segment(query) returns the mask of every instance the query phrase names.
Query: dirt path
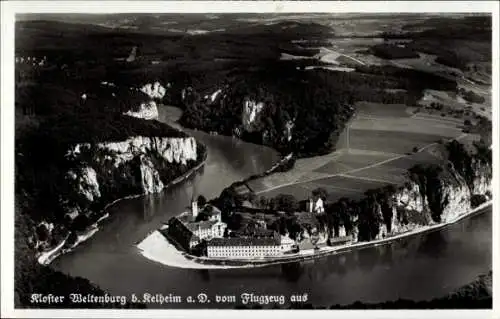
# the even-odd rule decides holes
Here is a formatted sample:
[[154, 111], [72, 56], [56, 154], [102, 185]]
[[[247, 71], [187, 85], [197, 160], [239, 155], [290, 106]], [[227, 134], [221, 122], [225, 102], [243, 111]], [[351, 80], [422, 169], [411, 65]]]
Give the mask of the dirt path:
[[368, 181], [379, 182], [389, 184], [393, 184], [394, 182], [389, 181], [376, 178], [372, 178], [357, 176], [346, 174], [341, 174], [338, 176], [354, 179], [359, 179]]

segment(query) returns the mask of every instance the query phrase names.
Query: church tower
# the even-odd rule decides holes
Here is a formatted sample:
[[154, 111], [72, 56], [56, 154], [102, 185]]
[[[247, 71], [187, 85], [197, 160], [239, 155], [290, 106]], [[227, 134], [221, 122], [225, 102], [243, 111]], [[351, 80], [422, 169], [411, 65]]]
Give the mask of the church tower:
[[198, 204], [196, 200], [196, 199], [193, 198], [191, 204], [191, 208], [193, 219], [197, 219], [196, 218], [198, 214]]
[[195, 220], [198, 215], [198, 205], [196, 195], [197, 194], [196, 185], [195, 181], [193, 181], [192, 195], [191, 204], [191, 208], [193, 220], [194, 218]]

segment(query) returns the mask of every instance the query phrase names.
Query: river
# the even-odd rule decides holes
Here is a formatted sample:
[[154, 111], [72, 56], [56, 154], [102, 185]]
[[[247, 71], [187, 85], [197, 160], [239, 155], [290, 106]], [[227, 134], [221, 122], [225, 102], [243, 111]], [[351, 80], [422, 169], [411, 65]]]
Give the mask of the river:
[[[307, 293], [309, 302], [316, 306], [328, 306], [334, 304], [349, 304], [358, 300], [365, 302], [381, 302], [400, 298], [423, 300], [442, 296], [474, 279], [479, 275], [492, 269], [491, 245], [492, 241], [492, 219], [491, 206], [484, 212], [440, 230], [406, 238], [381, 246], [363, 249], [310, 261], [257, 268], [200, 270], [173, 268], [148, 260], [139, 253], [136, 245], [164, 222], [185, 209], [194, 193], [210, 198], [218, 195], [221, 190], [235, 181], [267, 169], [278, 159], [278, 154], [269, 148], [247, 143], [228, 137], [210, 135], [202, 132], [187, 131], [208, 147], [208, 157], [205, 167], [192, 179], [154, 195], [121, 201], [109, 208], [110, 217], [101, 223], [99, 232], [71, 252], [53, 261], [51, 267], [74, 276], [80, 276], [88, 279], [113, 295], [174, 294], [184, 298], [205, 292], [213, 302], [209, 304], [186, 303], [150, 304], [148, 308], [194, 308], [199, 307], [234, 308], [234, 303], [215, 303], [215, 295], [239, 295], [243, 292], [259, 294], [301, 295]], [[159, 119], [168, 122], [175, 117], [175, 109], [161, 107]]]

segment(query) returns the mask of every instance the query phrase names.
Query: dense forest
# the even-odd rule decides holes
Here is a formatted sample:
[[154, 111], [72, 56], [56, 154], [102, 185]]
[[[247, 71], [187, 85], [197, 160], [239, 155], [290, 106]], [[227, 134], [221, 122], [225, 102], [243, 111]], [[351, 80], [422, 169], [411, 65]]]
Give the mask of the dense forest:
[[[354, 102], [361, 101], [414, 105], [421, 97], [422, 88], [456, 90], [456, 83], [427, 73], [384, 67], [358, 67], [355, 72], [335, 72], [317, 69], [305, 71], [306, 66], [319, 63], [313, 59], [302, 59], [290, 61], [280, 61], [281, 53], [309, 56], [316, 54], [315, 42], [333, 35], [328, 27], [312, 23], [282, 22], [271, 25], [246, 25], [223, 32], [210, 33], [195, 37], [168, 33], [144, 34], [140, 32], [111, 31], [94, 26], [83, 30], [61, 23], [53, 25], [47, 21], [27, 21], [19, 24], [19, 36], [37, 35], [31, 39], [26, 39], [16, 50], [21, 54], [50, 54], [51, 50], [57, 51], [57, 56], [64, 57], [66, 52], [80, 52], [81, 56], [55, 60], [54, 64], [67, 67], [62, 75], [55, 71], [54, 81], [67, 84], [71, 87], [91, 87], [102, 81], [114, 82], [119, 87], [132, 87], [145, 82], [159, 81], [172, 84], [162, 102], [183, 107], [185, 111], [180, 123], [188, 127], [217, 132], [226, 135], [237, 135], [246, 140], [271, 146], [282, 152], [293, 151], [298, 154], [307, 155], [325, 153], [334, 149], [338, 135], [352, 115]], [[242, 126], [243, 104], [246, 99], [264, 103], [264, 108], [251, 128]], [[139, 49], [137, 61], [126, 63], [115, 60], [120, 57], [125, 57], [134, 45]], [[67, 29], [53, 42], [43, 41], [50, 36], [49, 30], [63, 27]], [[307, 38], [308, 44], [295, 45], [292, 40]], [[215, 101], [205, 98], [220, 89], [222, 93], [217, 95]], [[291, 131], [292, 138], [284, 137], [287, 128]], [[375, 48], [384, 51], [387, 47], [383, 45]], [[390, 91], [386, 89], [404, 89], [408, 91]], [[396, 50], [410, 50], [395, 46]], [[158, 65], [152, 65], [150, 61], [157, 61]]]
[[[98, 219], [104, 205], [120, 197], [142, 193], [142, 189], [138, 188], [139, 162], [133, 161], [118, 168], [114, 177], [109, 179], [109, 167], [104, 166], [96, 171], [102, 197], [89, 205], [73, 181], [68, 178], [68, 172], [81, 170], [92, 158], [78, 160], [67, 154], [78, 143], [96, 144], [103, 142], [121, 141], [133, 136], [176, 137], [186, 137], [186, 134], [157, 121], [149, 121], [123, 115], [128, 110], [136, 111], [141, 104], [152, 99], [137, 89], [147, 82], [123, 82], [113, 78], [120, 69], [135, 70], [141, 65], [129, 66], [114, 61], [107, 68], [105, 61], [113, 57], [102, 56], [110, 51], [89, 52], [96, 44], [91, 32], [104, 32], [100, 27], [84, 28], [49, 22], [29, 22], [29, 31], [18, 25], [19, 38], [26, 41], [16, 42], [16, 54], [25, 60], [31, 56], [39, 61], [45, 54], [44, 63], [21, 63], [16, 66], [15, 101], [16, 123], [15, 140], [16, 252], [16, 306], [43, 308], [30, 302], [30, 293], [48, 293], [64, 295], [74, 292], [102, 295], [106, 293], [84, 278], [74, 278], [40, 265], [35, 257], [36, 249], [52, 248], [66, 238], [65, 246], [71, 246], [78, 235]], [[177, 165], [158, 160], [157, 165], [165, 184], [184, 173], [196, 164]], [[87, 306], [101, 308], [132, 307], [128, 304], [103, 304], [95, 303]], [[72, 204], [82, 209], [75, 219], [68, 218], [69, 208]], [[47, 305], [51, 307], [79, 307], [66, 298], [66, 303]], [[203, 145], [198, 145], [199, 161], [203, 160], [205, 151]], [[51, 231], [39, 222], [43, 220], [55, 225]], [[94, 155], [104, 159], [106, 155], [95, 150]], [[40, 246], [33, 240], [34, 236], [46, 246]], [[89, 44], [89, 51], [82, 47], [83, 42]], [[104, 85], [100, 82], [111, 81], [114, 85]], [[35, 36], [25, 36], [33, 32]]]
[[[183, 103], [185, 110], [180, 122], [186, 126], [228, 135], [237, 135], [246, 140], [271, 146], [284, 153], [293, 152], [300, 156], [307, 156], [327, 153], [335, 149], [338, 136], [354, 112], [353, 104], [357, 101], [366, 101], [384, 103], [400, 103], [414, 106], [421, 97], [424, 89], [456, 90], [456, 82], [432, 74], [414, 70], [405, 70], [394, 67], [361, 66], [356, 68], [356, 72], [335, 72], [323, 70], [302, 72], [297, 61], [281, 61], [255, 69], [251, 72], [242, 72], [226, 80], [218, 87], [214, 87], [213, 91], [219, 88], [223, 91], [215, 101], [204, 99], [193, 85]], [[244, 125], [243, 105], [247, 100], [264, 103], [262, 113], [256, 117], [255, 123], [250, 127]], [[291, 140], [284, 138], [287, 124], [293, 123]], [[401, 89], [406, 91], [391, 92], [387, 89]]]
[[[120, 141], [136, 135], [146, 136], [187, 137], [183, 133], [157, 121], [150, 121], [123, 115], [123, 111], [134, 107], [132, 103], [143, 102], [145, 97], [135, 100], [129, 100], [130, 94], [104, 100], [88, 98], [85, 102], [70, 90], [73, 94], [64, 95], [56, 91], [43, 91], [47, 88], [42, 85], [34, 90], [25, 91], [17, 90], [23, 97], [16, 100], [16, 111], [31, 121], [16, 121], [16, 169], [15, 173], [16, 219], [16, 305], [24, 307], [80, 307], [66, 298], [64, 304], [36, 305], [30, 302], [31, 293], [49, 293], [66, 296], [71, 292], [89, 293], [103, 296], [105, 292], [83, 278], [73, 278], [44, 266], [39, 265], [34, 256], [33, 233], [40, 240], [53, 247], [66, 238], [66, 245], [71, 246], [76, 239], [76, 233], [84, 231], [100, 217], [99, 213], [105, 204], [126, 195], [140, 194], [142, 190], [130, 178], [139, 174], [138, 168], [140, 163], [133, 161], [128, 165], [123, 165], [116, 173], [113, 179], [109, 179], [106, 166], [96, 170], [102, 197], [90, 205], [78, 192], [78, 188], [67, 177], [68, 171], [81, 169], [87, 162], [66, 156], [68, 151], [78, 143], [87, 143], [94, 145], [101, 142]], [[184, 173], [197, 163], [185, 165], [165, 164], [163, 160], [158, 162], [162, 180], [167, 183]], [[139, 307], [141, 305], [94, 303], [85, 307], [104, 308], [120, 308]], [[73, 220], [69, 219], [67, 206], [71, 203], [75, 204], [85, 210]], [[54, 222], [54, 228], [50, 233], [45, 226], [37, 224], [42, 220]], [[199, 161], [203, 160], [204, 149], [203, 145], [198, 145]]]
[[371, 47], [370, 51], [376, 56], [385, 59], [402, 59], [417, 58], [419, 57], [418, 53], [408, 48], [395, 45], [383, 44], [379, 44]]
[[[382, 36], [386, 39], [411, 39], [412, 41], [406, 45], [406, 50], [436, 55], [436, 62], [462, 70], [467, 70], [471, 64], [476, 65], [480, 62], [487, 62], [491, 63], [491, 54], [492, 20], [491, 16], [483, 15], [485, 16], [472, 16], [456, 19], [450, 24], [450, 20], [444, 17], [438, 17], [417, 23], [404, 25], [402, 33], [386, 33]], [[491, 65], [489, 70], [491, 74]]]

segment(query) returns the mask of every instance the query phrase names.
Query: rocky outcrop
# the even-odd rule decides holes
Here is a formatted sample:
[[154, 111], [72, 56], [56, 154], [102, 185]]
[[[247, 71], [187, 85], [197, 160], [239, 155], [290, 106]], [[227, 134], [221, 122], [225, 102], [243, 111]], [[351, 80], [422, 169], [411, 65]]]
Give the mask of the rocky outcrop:
[[476, 194], [491, 194], [492, 169], [491, 165], [486, 163], [482, 163], [477, 160], [473, 160], [472, 164], [475, 175], [472, 185], [471, 193]]
[[149, 102], [145, 102], [140, 105], [138, 110], [134, 111], [130, 110], [124, 113], [126, 115], [139, 118], [145, 119], [147, 120], [158, 119], [158, 109], [156, 104], [153, 100]]
[[[398, 188], [384, 188], [368, 192], [366, 197], [359, 201], [351, 201], [346, 205], [339, 201], [326, 211], [334, 216], [340, 216], [340, 223], [354, 226], [333, 234], [334, 237], [341, 237], [340, 233], [352, 236], [353, 241], [367, 241], [379, 239], [431, 226], [453, 222], [468, 213], [477, 206], [470, 199], [491, 200], [492, 186], [492, 170], [491, 159], [480, 146], [475, 154], [467, 154], [463, 150], [457, 153], [448, 154], [449, 161], [439, 165], [417, 165], [410, 169], [407, 181], [404, 185]], [[344, 226], [336, 224], [339, 229]]]
[[84, 196], [88, 201], [92, 202], [96, 199], [100, 197], [101, 195], [99, 188], [99, 184], [97, 180], [97, 176], [95, 170], [91, 167], [82, 167], [82, 169], [77, 173], [71, 169], [68, 173], [68, 177], [74, 180], [78, 186], [78, 192]]
[[[470, 189], [464, 177], [451, 167], [439, 174], [438, 182], [435, 183], [435, 189], [430, 191], [437, 198], [432, 198], [422, 190], [422, 186], [416, 181], [411, 181], [408, 186], [403, 188], [394, 196], [396, 201], [392, 218], [392, 229], [388, 233], [397, 233], [422, 226], [435, 224], [452, 222], [472, 209], [471, 201], [472, 195], [486, 195], [491, 194], [491, 165], [481, 165], [475, 168], [476, 175], [473, 180], [474, 189]], [[435, 218], [438, 214], [440, 218]]]
[[197, 144], [195, 138], [191, 137], [172, 138], [168, 137], [158, 137], [136, 136], [123, 141], [102, 143], [92, 145], [88, 143], [77, 144], [68, 152], [66, 156], [76, 158], [80, 156], [87, 156], [94, 151], [99, 151], [100, 156], [96, 156], [94, 159], [97, 163], [110, 162], [114, 167], [118, 167], [125, 162], [129, 162], [141, 155], [159, 156], [160, 158], [168, 163], [174, 163], [186, 165], [188, 161], [195, 161], [197, 158]]
[[264, 108], [264, 104], [263, 102], [259, 102], [252, 100], [247, 99], [244, 103], [243, 108], [242, 119], [242, 123], [243, 127], [246, 131], [251, 132], [255, 130], [255, 124], [258, 118], [258, 116]]
[[66, 210], [74, 216], [76, 210], [79, 214], [88, 212], [86, 208], [101, 200], [101, 197], [114, 197], [119, 193], [130, 195], [126, 193], [144, 194], [153, 193], [161, 191], [171, 178], [181, 174], [197, 161], [198, 153], [196, 140], [192, 137], [176, 138], [135, 136], [124, 141], [92, 144], [87, 143], [75, 145], [66, 155], [68, 159], [80, 163], [83, 167], [78, 170], [72, 170], [68, 172], [68, 178], [78, 194], [83, 196], [84, 201], [66, 203]]
[[206, 95], [204, 96], [205, 100], [209, 100], [210, 104], [211, 103], [215, 102], [218, 96], [222, 93], [222, 89], [219, 89], [217, 90], [211, 94], [210, 95]]
[[33, 232], [31, 240], [32, 246], [40, 252], [37, 256], [40, 262], [48, 263], [62, 250], [69, 249], [89, 237], [97, 230], [97, 222], [101, 219], [104, 212], [95, 210], [116, 199], [128, 196], [160, 192], [167, 185], [175, 179], [186, 173], [200, 162], [200, 149], [194, 137], [158, 137], [136, 136], [123, 141], [118, 141], [94, 144], [88, 143], [77, 144], [70, 148], [66, 154], [66, 159], [76, 165], [66, 173], [66, 186], [61, 188], [66, 190], [60, 194], [60, 206], [66, 213], [67, 225], [55, 224], [49, 221], [42, 221]]
[[164, 184], [161, 179], [160, 175], [157, 169], [151, 159], [141, 154], [140, 159], [140, 164], [141, 186], [144, 193], [153, 193], [160, 192], [164, 188]]
[[77, 182], [78, 193], [83, 195], [89, 202], [93, 202], [101, 197], [100, 187], [95, 168], [101, 173], [100, 179], [113, 178], [113, 174], [128, 166], [131, 174], [129, 183], [134, 186], [141, 193], [147, 194], [161, 191], [164, 187], [164, 183], [159, 172], [164, 165], [173, 164], [186, 165], [197, 160], [197, 146], [196, 141], [193, 137], [179, 138], [137, 136], [120, 142], [99, 143], [95, 145], [87, 144], [78, 144], [66, 155], [76, 160], [83, 159], [87, 165], [77, 172], [70, 170], [67, 177]]
[[292, 120], [286, 122], [285, 127], [283, 134], [283, 138], [288, 142], [292, 141], [293, 133], [292, 131], [295, 125], [294, 121], [290, 121]]
[[161, 85], [159, 81], [152, 83], [154, 84], [149, 83], [141, 87], [140, 91], [148, 95], [150, 98], [155, 99], [163, 99], [166, 93], [166, 88]]

